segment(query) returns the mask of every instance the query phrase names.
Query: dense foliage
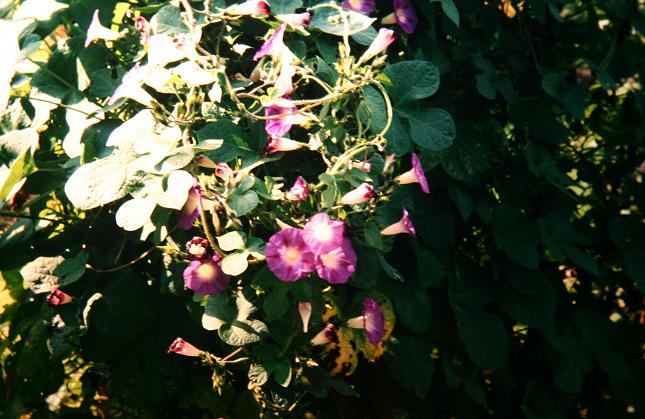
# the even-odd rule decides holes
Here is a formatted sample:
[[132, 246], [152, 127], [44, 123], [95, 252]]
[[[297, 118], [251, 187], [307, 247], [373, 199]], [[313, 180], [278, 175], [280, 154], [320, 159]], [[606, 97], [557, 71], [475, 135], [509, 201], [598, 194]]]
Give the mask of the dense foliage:
[[260, 415], [334, 417], [636, 417], [644, 412], [645, 242], [643, 177], [645, 173], [645, 102], [639, 75], [645, 62], [645, 4], [638, 0], [431, 0], [334, 3], [296, 0], [255, 1], [237, 4], [214, 1], [0, 0], [2, 34], [0, 81], [0, 327], [0, 412], [7, 417], [256, 417]]

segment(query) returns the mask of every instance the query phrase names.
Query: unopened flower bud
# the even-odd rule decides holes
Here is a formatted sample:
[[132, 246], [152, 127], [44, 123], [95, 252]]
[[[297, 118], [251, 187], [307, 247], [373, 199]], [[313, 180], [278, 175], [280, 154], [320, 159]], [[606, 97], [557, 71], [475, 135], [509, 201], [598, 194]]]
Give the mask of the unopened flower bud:
[[204, 258], [207, 254], [209, 244], [207, 239], [200, 237], [195, 237], [186, 243], [185, 247], [187, 252], [192, 260], [199, 260]]
[[67, 304], [71, 302], [73, 298], [69, 295], [65, 293], [57, 288], [54, 288], [47, 297], [47, 301], [50, 305], [55, 306]]
[[197, 357], [201, 355], [202, 351], [197, 348], [191, 344], [178, 337], [171, 344], [168, 349], [167, 353], [176, 353], [184, 356], [188, 356]]

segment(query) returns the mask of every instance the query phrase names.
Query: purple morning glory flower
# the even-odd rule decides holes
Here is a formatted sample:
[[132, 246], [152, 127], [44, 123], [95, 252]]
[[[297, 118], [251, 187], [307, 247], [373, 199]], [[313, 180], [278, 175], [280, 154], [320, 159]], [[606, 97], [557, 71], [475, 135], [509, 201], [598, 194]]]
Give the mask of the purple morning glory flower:
[[345, 284], [356, 270], [357, 256], [351, 244], [350, 239], [344, 238], [341, 246], [325, 253], [318, 254], [316, 257], [316, 270], [319, 277], [331, 284]]
[[199, 217], [202, 211], [202, 191], [201, 187], [196, 179], [194, 179], [194, 184], [189, 191], [187, 200], [181, 210], [178, 219], [178, 226], [184, 230], [188, 230], [193, 227], [193, 222]]
[[383, 339], [385, 332], [384, 326], [385, 326], [383, 311], [381, 307], [373, 298], [368, 297], [363, 300], [363, 312], [361, 316], [348, 320], [347, 325], [350, 327], [363, 329], [370, 343], [375, 346]]
[[265, 130], [270, 136], [277, 137], [282, 137], [289, 132], [293, 125], [297, 125], [306, 122], [308, 118], [299, 114], [297, 108], [290, 100], [282, 98], [275, 101], [265, 108], [265, 117], [272, 117], [271, 119], [267, 119], [265, 123]]
[[332, 220], [326, 213], [320, 213], [313, 216], [304, 226], [302, 234], [303, 239], [313, 252], [317, 254], [326, 253], [341, 246], [344, 238], [345, 228], [344, 222], [339, 220]]
[[302, 230], [294, 228], [288, 228], [279, 231], [272, 235], [266, 246], [265, 253], [269, 269], [281, 280], [287, 282], [294, 282], [311, 273], [314, 269], [314, 256], [313, 254], [303, 239]]
[[197, 348], [191, 344], [182, 339], [182, 338], [177, 337], [171, 344], [168, 349], [167, 353], [176, 353], [185, 356], [190, 356], [195, 357], [200, 356], [202, 351]]
[[403, 215], [400, 221], [382, 229], [381, 232], [382, 235], [393, 235], [405, 233], [405, 234], [409, 234], [416, 238], [416, 231], [410, 219], [408, 211], [404, 207], [403, 211]]
[[297, 202], [306, 200], [308, 196], [308, 186], [305, 180], [300, 176], [298, 176], [294, 184], [290, 189], [285, 195], [286, 199], [290, 201]]
[[191, 261], [188, 267], [184, 270], [183, 274], [185, 286], [190, 289], [201, 295], [213, 295], [223, 291], [228, 285], [230, 277], [221, 270], [221, 259], [217, 254], [213, 256], [198, 260]]
[[254, 61], [258, 61], [258, 60], [266, 55], [274, 56], [280, 54], [282, 50], [285, 46], [283, 40], [284, 34], [287, 24], [288, 23], [283, 23], [267, 40], [262, 46], [255, 54], [253, 58]]
[[373, 12], [375, 8], [375, 0], [343, 0], [343, 6], [347, 9], [363, 13], [365, 14], [369, 14]]
[[409, 34], [413, 33], [417, 25], [418, 21], [415, 9], [410, 0], [394, 0], [394, 17], [397, 24], [402, 27], [405, 32]]
[[426, 194], [430, 192], [428, 182], [426, 177], [421, 163], [417, 155], [414, 152], [412, 155], [412, 169], [398, 176], [396, 180], [400, 184], [404, 184], [419, 183], [422, 190]]

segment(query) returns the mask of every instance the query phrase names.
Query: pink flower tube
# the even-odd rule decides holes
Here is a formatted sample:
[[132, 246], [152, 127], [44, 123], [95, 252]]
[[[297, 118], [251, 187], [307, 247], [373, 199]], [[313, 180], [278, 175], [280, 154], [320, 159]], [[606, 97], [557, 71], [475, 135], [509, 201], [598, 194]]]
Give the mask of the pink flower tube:
[[393, 43], [396, 37], [393, 31], [385, 28], [381, 28], [377, 35], [368, 48], [360, 58], [359, 62], [364, 62], [383, 52], [388, 48], [391, 43]]
[[395, 180], [400, 184], [404, 184], [419, 183], [422, 190], [426, 194], [430, 192], [429, 185], [422, 166], [420, 161], [417, 155], [413, 153], [412, 156], [412, 169], [398, 176]]
[[304, 123], [309, 119], [304, 116], [299, 114], [297, 107], [293, 105], [291, 101], [287, 99], [280, 99], [265, 108], [265, 117], [269, 117], [272, 119], [267, 119], [265, 123], [265, 130], [270, 136], [277, 137], [281, 137], [288, 133], [294, 124], [296, 125]]
[[373, 193], [374, 187], [367, 183], [362, 183], [358, 187], [347, 193], [341, 198], [341, 203], [344, 205], [354, 205], [364, 203], [372, 199], [374, 194]]
[[185, 356], [197, 357], [201, 355], [202, 351], [197, 348], [191, 344], [178, 337], [171, 344], [168, 349], [167, 353], [174, 353]]
[[307, 145], [287, 138], [279, 137], [270, 137], [268, 142], [264, 150], [264, 154], [270, 154], [278, 152], [283, 152], [292, 151], [296, 150], [300, 148], [306, 148]]
[[303, 326], [303, 333], [308, 333], [309, 320], [311, 316], [312, 310], [312, 303], [304, 301], [300, 301], [298, 304], [298, 309], [299, 313]]
[[297, 14], [282, 14], [276, 15], [276, 18], [281, 21], [286, 23], [290, 26], [294, 28], [303, 28], [307, 26], [311, 20], [311, 15], [307, 12]]
[[74, 298], [59, 289], [55, 287], [49, 294], [46, 299], [49, 304], [53, 306], [64, 305], [70, 303]]
[[323, 345], [328, 343], [333, 342], [338, 340], [337, 333], [337, 329], [332, 323], [328, 323], [323, 330], [322, 330], [317, 334], [310, 341], [312, 345]]
[[416, 238], [416, 231], [409, 217], [409, 212], [405, 209], [403, 209], [403, 215], [400, 221], [389, 226], [381, 230], [381, 234], [385, 235], [408, 234]]
[[361, 316], [348, 320], [347, 324], [349, 327], [363, 329], [370, 343], [375, 346], [383, 339], [385, 331], [384, 326], [384, 317], [382, 308], [373, 298], [368, 297], [363, 300], [364, 311]]

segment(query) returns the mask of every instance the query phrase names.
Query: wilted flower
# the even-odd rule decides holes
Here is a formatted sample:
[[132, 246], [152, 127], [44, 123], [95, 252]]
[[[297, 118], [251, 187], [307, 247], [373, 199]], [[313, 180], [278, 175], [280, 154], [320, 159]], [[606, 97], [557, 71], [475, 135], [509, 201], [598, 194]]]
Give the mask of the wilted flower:
[[373, 193], [374, 187], [367, 183], [362, 183], [361, 185], [345, 194], [341, 199], [341, 203], [344, 205], [354, 205], [363, 203], [368, 201], [373, 198]]
[[213, 295], [225, 290], [228, 284], [230, 277], [221, 270], [221, 258], [217, 255], [213, 255], [212, 257], [208, 257], [198, 260], [191, 261], [188, 267], [184, 270], [183, 275], [185, 286], [190, 289], [201, 295]]
[[318, 254], [328, 252], [338, 247], [342, 244], [344, 238], [345, 226], [344, 222], [339, 220], [332, 220], [326, 213], [320, 213], [313, 216], [305, 225], [302, 232], [302, 236], [304, 240], [314, 253]]
[[308, 196], [308, 186], [305, 180], [300, 176], [298, 176], [295, 182], [288, 192], [285, 194], [286, 200], [297, 202], [306, 200]]
[[377, 35], [368, 48], [360, 58], [359, 62], [364, 62], [377, 55], [385, 51], [389, 46], [397, 38], [392, 30], [384, 28], [381, 28]]
[[403, 211], [403, 215], [400, 221], [389, 226], [381, 230], [381, 235], [394, 235], [403, 233], [413, 235], [411, 236], [416, 237], [416, 231], [409, 217], [408, 211], [404, 207]]
[[265, 123], [265, 130], [270, 136], [281, 137], [288, 133], [293, 125], [304, 124], [309, 118], [299, 114], [296, 106], [288, 99], [280, 99], [265, 108], [265, 117], [269, 117], [272, 119], [267, 119]]
[[49, 294], [46, 299], [49, 304], [55, 306], [67, 304], [71, 302], [73, 298], [59, 289], [55, 288]]
[[307, 12], [297, 14], [281, 14], [274, 16], [279, 20], [286, 23], [295, 29], [303, 28], [307, 26], [311, 19], [311, 15]]
[[252, 0], [239, 4], [234, 4], [228, 7], [225, 11], [231, 14], [244, 16], [249, 15], [269, 15], [270, 11], [270, 7], [268, 3], [262, 0]]
[[348, 9], [360, 12], [365, 14], [369, 14], [373, 12], [375, 8], [375, 0], [343, 0], [343, 6]]
[[310, 274], [314, 269], [314, 256], [313, 254], [303, 239], [302, 230], [294, 228], [288, 228], [279, 231], [272, 235], [266, 246], [265, 253], [268, 267], [280, 280], [288, 282], [294, 282], [301, 278]]
[[306, 148], [307, 145], [287, 138], [281, 137], [275, 137], [271, 136], [263, 152], [266, 154], [271, 154], [277, 152], [281, 152], [292, 151], [301, 148]]
[[319, 277], [331, 284], [343, 284], [347, 282], [356, 269], [357, 256], [351, 244], [350, 239], [344, 237], [342, 245], [330, 251], [316, 255], [316, 270]]
[[361, 316], [348, 320], [347, 324], [349, 327], [363, 329], [370, 343], [375, 346], [383, 339], [385, 331], [384, 328], [384, 317], [382, 307], [372, 298], [368, 297], [363, 300], [363, 312]]
[[299, 315], [300, 315], [303, 326], [303, 333], [308, 333], [308, 326], [312, 311], [312, 305], [310, 302], [300, 301], [298, 304]]
[[123, 35], [108, 28], [103, 26], [100, 22], [99, 17], [99, 11], [100, 10], [96, 9], [93, 15], [92, 21], [87, 31], [87, 37], [84, 45], [86, 48], [93, 42], [97, 40], [102, 40], [113, 41], [121, 38]]
[[394, 0], [394, 18], [396, 22], [407, 34], [411, 34], [415, 29], [417, 25], [418, 21], [415, 9], [410, 0]]
[[186, 243], [185, 248], [189, 256], [193, 260], [198, 260], [203, 259], [207, 255], [207, 251], [209, 246], [208, 240], [204, 238], [196, 236]]
[[287, 24], [283, 23], [267, 40], [262, 46], [255, 54], [253, 58], [255, 62], [266, 55], [276, 56], [282, 52], [282, 50], [285, 46], [283, 40], [284, 34]]
[[323, 330], [322, 330], [315, 336], [310, 341], [312, 345], [323, 345], [328, 343], [333, 342], [338, 340], [337, 333], [337, 329], [332, 323], [328, 323]]
[[202, 351], [197, 348], [191, 344], [178, 337], [171, 344], [168, 349], [167, 353], [176, 353], [181, 355], [188, 356], [196, 357], [201, 355]]
[[202, 191], [201, 187], [196, 179], [194, 179], [194, 183], [189, 191], [187, 200], [181, 210], [178, 219], [178, 223], [179, 227], [185, 230], [192, 228], [194, 221], [201, 215], [202, 209]]
[[408, 171], [398, 176], [395, 180], [400, 184], [404, 184], [419, 183], [422, 190], [426, 194], [430, 192], [428, 182], [426, 177], [421, 163], [417, 155], [413, 153], [412, 156], [412, 168]]
[[134, 20], [135, 29], [140, 32], [140, 44], [145, 45], [150, 38], [151, 34], [151, 26], [145, 17], [139, 16]]

